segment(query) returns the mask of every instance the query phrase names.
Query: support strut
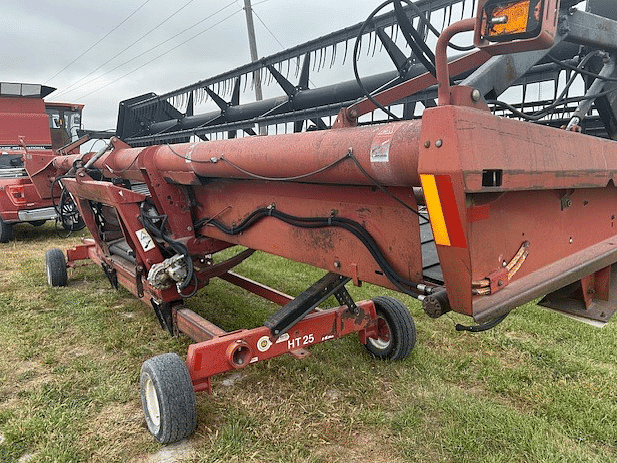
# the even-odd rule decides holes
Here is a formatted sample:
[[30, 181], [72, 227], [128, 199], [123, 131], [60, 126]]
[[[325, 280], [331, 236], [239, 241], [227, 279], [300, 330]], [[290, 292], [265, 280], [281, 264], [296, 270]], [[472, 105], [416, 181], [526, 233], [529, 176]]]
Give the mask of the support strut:
[[[263, 324], [271, 330], [272, 335], [279, 336], [287, 331], [291, 327], [306, 316], [310, 312], [326, 299], [337, 292], [337, 300], [341, 295], [340, 290], [351, 278], [346, 277], [332, 273], [329, 273], [322, 278], [293, 300], [284, 306]], [[349, 309], [354, 310], [348, 303]], [[349, 296], [347, 299], [352, 300]]]

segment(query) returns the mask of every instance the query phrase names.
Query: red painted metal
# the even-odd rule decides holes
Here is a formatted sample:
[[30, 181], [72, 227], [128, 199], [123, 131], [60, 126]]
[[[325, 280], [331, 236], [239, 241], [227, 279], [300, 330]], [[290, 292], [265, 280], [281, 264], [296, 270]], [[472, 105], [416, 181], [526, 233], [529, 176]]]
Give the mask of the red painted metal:
[[[438, 83], [439, 106], [425, 110], [421, 120], [357, 127], [357, 117], [375, 107], [365, 100], [340, 113], [334, 129], [284, 135], [133, 148], [114, 138], [110, 149], [92, 164], [105, 176], [147, 185], [149, 196], [106, 181], [94, 181], [83, 168], [63, 181], [75, 200], [94, 239], [68, 252], [69, 266], [86, 257], [100, 264], [121, 284], [146, 303], [171, 308], [175, 327], [198, 341], [189, 348], [187, 364], [195, 390], [211, 389], [210, 377], [286, 353], [304, 357], [305, 347], [358, 331], [361, 342], [384, 335], [372, 301], [358, 303], [358, 314], [345, 307], [313, 311], [290, 328], [286, 335], [274, 337], [267, 326], [227, 333], [181, 306], [183, 295], [204, 286], [215, 276], [284, 306], [293, 298], [229, 271], [256, 249], [301, 262], [353, 279], [354, 284], [370, 283], [415, 294], [434, 305], [424, 309], [435, 317], [443, 313], [441, 304], [481, 322], [492, 320], [526, 302], [571, 285], [578, 286], [569, 294], [586, 308], [599, 308], [601, 319], [614, 308], [617, 295], [613, 265], [617, 264], [615, 230], [617, 195], [617, 152], [613, 141], [495, 116], [465, 87], [450, 87], [450, 73], [458, 75], [485, 62], [489, 56], [481, 51], [448, 65], [446, 46], [455, 33], [473, 30], [473, 18], [448, 27], [439, 37], [436, 56], [437, 80], [427, 74], [376, 96], [383, 105], [399, 101], [405, 93]], [[148, 272], [177, 257], [190, 255], [196, 278], [180, 293], [173, 284], [163, 289], [148, 280]], [[47, 182], [54, 171], [65, 172], [84, 157], [75, 154], [38, 167], [37, 173]], [[146, 205], [165, 228], [165, 236], [158, 235], [148, 244]], [[219, 264], [213, 264], [212, 255], [237, 244], [249, 249]], [[423, 222], [422, 195], [431, 215], [436, 244]], [[425, 277], [425, 270], [436, 252], [441, 272]], [[119, 240], [129, 248], [131, 257], [121, 257], [111, 251]], [[337, 219], [356, 224], [360, 230], [332, 226]], [[239, 225], [263, 212], [250, 226], [239, 231]], [[304, 226], [316, 218], [324, 220], [316, 226]], [[427, 194], [413, 192], [423, 184]], [[173, 240], [182, 250], [168, 246]], [[282, 213], [294, 219], [281, 220]]]
[[77, 261], [89, 259], [94, 261], [93, 256], [96, 256], [96, 245], [94, 240], [90, 239], [83, 239], [81, 245], [78, 245], [72, 248], [67, 249], [67, 264], [70, 266], [74, 266]]
[[[356, 127], [352, 129], [320, 131], [262, 137], [258, 137], [140, 148], [117, 149], [100, 159], [95, 165], [109, 174], [141, 182], [145, 181], [142, 169], [147, 169], [149, 177], [159, 171], [167, 182], [198, 185], [201, 178], [215, 178], [255, 179], [255, 175], [271, 178], [290, 179], [311, 183], [361, 185], [373, 185], [348, 157], [351, 153], [366, 171], [381, 184], [392, 186], [420, 186], [417, 170], [418, 136], [421, 124], [415, 120], [383, 125]], [[388, 148], [388, 162], [375, 161], [377, 150]], [[322, 171], [327, 166], [333, 166]]]
[[262, 297], [282, 306], [292, 301], [294, 297], [273, 289], [262, 284], [232, 272], [227, 272], [219, 276], [222, 279]]
[[345, 306], [312, 313], [299, 322], [287, 333], [277, 338], [273, 337], [269, 329], [265, 327], [238, 331], [215, 337], [210, 340], [189, 346], [186, 363], [196, 390], [208, 389], [210, 376], [246, 367], [252, 364], [303, 348], [353, 333], [358, 332], [362, 343], [369, 337], [377, 338], [378, 332], [377, 316], [372, 301], [358, 302], [358, 314], [353, 314]]
[[196, 342], [203, 342], [214, 338], [223, 336], [227, 334], [225, 331], [208, 321], [204, 319], [191, 310], [186, 308], [183, 308], [176, 311], [175, 315], [176, 325], [179, 331], [184, 333]]
[[[353, 183], [371, 183], [350, 159], [336, 157], [350, 147], [362, 166], [412, 208], [417, 209], [413, 188], [420, 174], [433, 174], [438, 181], [446, 225], [454, 240], [451, 246], [436, 246], [451, 308], [479, 319], [491, 318], [502, 310], [499, 303], [493, 312], [489, 301], [517, 280], [537, 284], [530, 274], [612, 236], [612, 198], [617, 192], [607, 185], [617, 171], [612, 141], [496, 117], [483, 110], [449, 105], [426, 110], [422, 122], [406, 122], [372, 128], [349, 128], [330, 131], [328, 136], [318, 133], [277, 136], [138, 149], [118, 148], [94, 164], [107, 172], [148, 183], [159, 212], [174, 218], [168, 225], [172, 237], [185, 241], [195, 255], [204, 255], [237, 244], [300, 261], [362, 281], [395, 289], [361, 243], [347, 231], [336, 229], [302, 229], [266, 217], [241, 234], [230, 236], [207, 223], [196, 231], [191, 228], [194, 220], [216, 218], [231, 228], [258, 208], [273, 205], [279, 211], [301, 217], [344, 217], [363, 224], [396, 272], [415, 283], [424, 283], [418, 219], [381, 190]], [[105, 183], [78, 179], [65, 181], [68, 189], [77, 197], [113, 205], [126, 229], [125, 236], [146, 270], [163, 259], [156, 249], [144, 253], [134, 235], [141, 228], [138, 205], [145, 197]], [[274, 182], [263, 177], [297, 176], [337, 162], [330, 170], [303, 178], [301, 182]], [[526, 256], [509, 275], [502, 274], [502, 262], [509, 262], [525, 242], [529, 243]], [[501, 185], [482, 185], [485, 171], [500, 171]], [[488, 279], [490, 292], [474, 295], [472, 282]], [[571, 207], [563, 211], [559, 190], [573, 190]], [[386, 145], [389, 161], [387, 169], [374, 159]], [[193, 189], [193, 207], [187, 207], [184, 184]], [[298, 162], [287, 162], [282, 173], [283, 154], [293, 152]], [[84, 219], [94, 228], [93, 221], [84, 202]], [[537, 160], [542, 159], [542, 169], [537, 169]], [[595, 233], [583, 233], [591, 226]], [[338, 177], [339, 185], [329, 185]], [[334, 135], [345, 141], [334, 142]], [[590, 153], [583, 160], [579, 153]], [[404, 182], [406, 187], [392, 187]]]
[[[63, 103], [46, 103], [42, 98], [39, 86], [31, 86], [23, 85], [31, 90], [39, 87], [39, 92], [31, 93], [25, 92], [26, 96], [0, 94], [0, 171], [2, 175], [0, 179], [0, 217], [6, 225], [24, 221], [37, 221], [52, 218], [56, 215], [52, 209], [51, 190], [53, 176], [37, 183], [32, 183], [32, 176], [38, 171], [30, 166], [49, 164], [56, 156], [55, 150], [61, 146], [63, 140], [68, 139], [68, 135], [63, 127], [53, 128], [48, 113], [53, 110], [59, 112], [69, 111], [80, 115], [83, 106]], [[9, 88], [21, 89], [23, 84], [8, 84]], [[59, 196], [59, 189], [56, 185], [54, 193]]]
[[438, 83], [438, 97], [439, 105], [447, 105], [451, 104], [450, 86], [450, 70], [448, 65], [447, 54], [448, 44], [455, 34], [474, 30], [475, 20], [471, 18], [454, 23], [442, 31], [438, 39], [436, 47], [435, 58], [435, 64]]
[[[438, 83], [437, 79], [429, 72], [426, 73], [378, 93], [373, 96], [375, 100], [384, 106], [396, 103], [406, 97]], [[489, 54], [483, 51], [477, 51], [470, 54], [449, 62], [447, 66], [449, 74], [454, 78], [464, 73], [477, 68], [483, 64], [490, 58]], [[377, 108], [375, 104], [369, 99], [365, 99], [350, 106], [346, 111], [346, 115], [354, 121], [362, 115], [369, 113]]]
[[49, 127], [49, 119], [45, 111], [45, 102], [39, 98], [9, 97], [4, 97], [0, 96], [0, 146], [18, 146], [20, 137], [30, 146], [44, 147], [51, 146], [51, 139]]
[[[564, 269], [573, 255], [584, 250], [591, 252], [595, 245], [614, 235], [614, 207], [617, 191], [613, 185], [617, 164], [613, 141], [585, 136], [576, 133], [495, 117], [488, 113], [463, 107], [445, 106], [425, 110], [421, 139], [431, 141], [430, 146], [421, 148], [419, 167], [421, 173], [450, 176], [456, 204], [464, 227], [468, 248], [437, 246], [450, 302], [455, 310], [472, 315], [479, 320], [486, 320], [516, 305], [503, 305], [498, 295], [503, 289], [492, 295], [472, 297], [468, 287], [472, 280], [480, 280], [494, 273], [516, 254], [524, 242], [529, 242], [528, 256], [518, 270], [507, 290], [516, 282], [517, 291], [527, 294], [539, 286], [539, 280], [553, 263], [564, 260]], [[482, 186], [482, 175], [487, 170], [500, 170], [502, 181], [500, 186]], [[571, 206], [563, 209], [561, 199], [563, 194], [570, 191]], [[588, 275], [598, 270], [592, 263], [594, 254], [586, 254], [589, 264]], [[491, 311], [491, 301], [498, 301]], [[435, 140], [442, 140], [438, 148]]]

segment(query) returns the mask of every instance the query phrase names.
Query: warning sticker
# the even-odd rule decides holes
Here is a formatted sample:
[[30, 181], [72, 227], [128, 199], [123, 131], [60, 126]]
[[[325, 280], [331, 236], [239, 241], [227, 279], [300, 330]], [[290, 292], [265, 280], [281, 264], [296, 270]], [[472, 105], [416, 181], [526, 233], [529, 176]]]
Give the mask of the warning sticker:
[[374, 137], [370, 153], [370, 162], [389, 162], [389, 153], [392, 136], [394, 132], [393, 128], [387, 127], [382, 130]]
[[136, 232], [137, 239], [138, 239], [142, 247], [146, 252], [155, 248], [155, 244], [153, 240], [144, 227]]

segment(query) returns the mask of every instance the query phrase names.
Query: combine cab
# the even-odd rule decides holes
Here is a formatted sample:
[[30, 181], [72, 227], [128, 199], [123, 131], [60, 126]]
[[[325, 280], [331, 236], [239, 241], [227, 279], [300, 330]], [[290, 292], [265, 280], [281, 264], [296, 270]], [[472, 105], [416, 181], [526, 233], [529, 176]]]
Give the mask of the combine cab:
[[[35, 226], [41, 226], [47, 220], [56, 218], [57, 214], [52, 199], [52, 189], [48, 187], [39, 192], [32, 181], [26, 168], [25, 163], [47, 164], [57, 155], [60, 149], [77, 140], [77, 130], [81, 128], [81, 113], [83, 106], [60, 103], [48, 103], [42, 100], [56, 89], [40, 85], [12, 83], [0, 83], [0, 242], [11, 240], [14, 223], [27, 222]], [[73, 147], [73, 151], [64, 151], [73, 153], [78, 151], [78, 147]], [[59, 195], [59, 191], [56, 187], [55, 195]]]
[[[100, 264], [113, 284], [124, 286], [153, 309], [164, 328], [193, 337], [186, 362], [171, 354], [145, 361], [140, 378], [147, 426], [159, 442], [171, 442], [190, 434], [195, 426], [195, 391], [211, 389], [210, 377], [286, 353], [302, 357], [311, 345], [356, 332], [370, 354], [387, 359], [405, 359], [415, 344], [415, 329], [407, 308], [389, 297], [353, 302], [344, 284], [370, 282], [420, 299], [427, 314], [435, 318], [453, 310], [474, 319], [460, 330], [480, 331], [492, 328], [519, 305], [543, 296], [543, 304], [598, 323], [605, 323], [617, 308], [614, 266], [617, 262], [617, 143], [617, 22], [610, 1], [589, 0], [583, 12], [574, 0], [393, 0], [384, 3], [364, 22], [224, 74], [163, 95], [146, 94], [121, 103], [116, 138], [96, 155], [57, 158], [51, 166], [57, 173], [74, 172], [62, 181], [73, 197], [94, 239], [67, 251], [68, 267], [88, 258]], [[226, 333], [183, 306], [183, 301], [214, 278], [222, 278], [283, 306], [259, 328]], [[324, 269], [325, 276], [295, 299], [230, 271], [255, 251], [260, 250]], [[353, 66], [356, 79], [309, 88], [323, 69], [342, 60]], [[282, 91], [264, 100], [241, 102], [242, 92], [259, 77]], [[59, 249], [48, 253], [48, 271], [53, 284], [67, 284], [65, 256]], [[393, 71], [362, 77], [359, 64], [382, 51]], [[222, 262], [214, 259], [219, 251], [241, 244], [238, 254]], [[327, 310], [316, 307], [333, 294], [341, 306]]]

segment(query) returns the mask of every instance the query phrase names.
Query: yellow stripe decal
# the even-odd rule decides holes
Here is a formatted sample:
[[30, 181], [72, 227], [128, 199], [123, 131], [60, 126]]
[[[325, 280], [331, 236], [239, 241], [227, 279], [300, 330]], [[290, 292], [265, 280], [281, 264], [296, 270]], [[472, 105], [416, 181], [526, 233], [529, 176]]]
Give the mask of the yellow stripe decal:
[[450, 246], [451, 244], [438, 192], [435, 177], [434, 175], [421, 175], [421, 181], [427, 206], [428, 208], [431, 225], [436, 244], [446, 246]]

